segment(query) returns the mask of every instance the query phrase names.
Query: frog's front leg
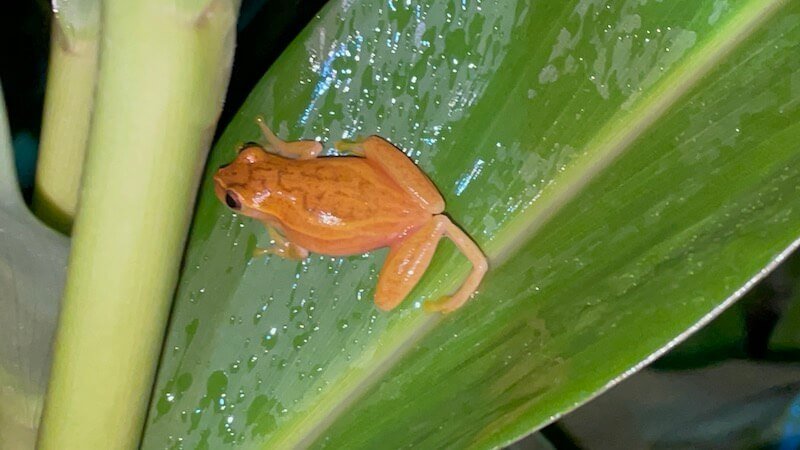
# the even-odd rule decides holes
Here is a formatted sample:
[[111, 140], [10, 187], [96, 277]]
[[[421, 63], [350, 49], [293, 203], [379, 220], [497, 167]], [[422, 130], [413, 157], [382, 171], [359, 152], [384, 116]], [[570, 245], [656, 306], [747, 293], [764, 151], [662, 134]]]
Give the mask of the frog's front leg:
[[286, 142], [275, 135], [266, 124], [263, 118], [259, 116], [256, 121], [271, 149], [278, 154], [287, 158], [300, 159], [312, 159], [317, 157], [321, 152], [323, 148], [322, 144], [314, 140], [305, 140]]
[[392, 246], [380, 274], [375, 295], [375, 304], [383, 310], [391, 310], [403, 301], [420, 279], [429, 265], [439, 241], [444, 236], [449, 237], [470, 261], [473, 267], [471, 272], [452, 296], [445, 297], [436, 302], [426, 303], [426, 310], [449, 312], [461, 307], [476, 290], [488, 268], [486, 258], [476, 244], [460, 229], [444, 215], [436, 215], [431, 218], [430, 222], [412, 233], [398, 243]]
[[253, 252], [253, 256], [256, 257], [272, 254], [277, 255], [285, 259], [298, 260], [305, 259], [308, 255], [308, 250], [291, 242], [284, 237], [271, 225], [266, 225], [269, 234], [272, 242], [272, 246], [265, 248], [261, 248], [257, 247]]

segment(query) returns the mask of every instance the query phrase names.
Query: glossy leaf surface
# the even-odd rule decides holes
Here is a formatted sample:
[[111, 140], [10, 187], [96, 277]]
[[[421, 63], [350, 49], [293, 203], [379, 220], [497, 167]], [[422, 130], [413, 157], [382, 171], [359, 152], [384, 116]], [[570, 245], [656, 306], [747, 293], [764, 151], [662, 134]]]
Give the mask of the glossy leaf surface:
[[[793, 1], [602, 1], [466, 0], [462, 2], [332, 1], [289, 47], [255, 89], [213, 150], [202, 190], [143, 448], [217, 448], [237, 444], [245, 448], [325, 447], [330, 448], [490, 448], [512, 441], [579, 405], [667, 348], [696, 324], [715, 315], [790, 247], [800, 233], [800, 3]], [[446, 317], [422, 312], [420, 305], [454, 288], [470, 265], [447, 243], [441, 245], [431, 268], [401, 308], [387, 315], [372, 307], [372, 294], [385, 250], [343, 259], [314, 254], [304, 262], [250, 258], [253, 248], [270, 240], [260, 223], [232, 214], [214, 198], [209, 175], [234, 157], [237, 144], [261, 138], [253, 121], [261, 113], [283, 138], [319, 138], [331, 149], [333, 140], [377, 133], [395, 142], [434, 180], [447, 202], [447, 211], [485, 250], [492, 266], [479, 294], [461, 310]]]

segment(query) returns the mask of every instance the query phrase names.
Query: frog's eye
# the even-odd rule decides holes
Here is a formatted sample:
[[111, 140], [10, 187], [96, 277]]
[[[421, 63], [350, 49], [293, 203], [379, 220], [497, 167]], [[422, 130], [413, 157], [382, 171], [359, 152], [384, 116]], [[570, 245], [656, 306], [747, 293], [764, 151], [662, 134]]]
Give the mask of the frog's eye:
[[241, 203], [238, 198], [236, 194], [231, 191], [226, 191], [225, 202], [227, 206], [234, 210], [239, 210], [241, 207]]

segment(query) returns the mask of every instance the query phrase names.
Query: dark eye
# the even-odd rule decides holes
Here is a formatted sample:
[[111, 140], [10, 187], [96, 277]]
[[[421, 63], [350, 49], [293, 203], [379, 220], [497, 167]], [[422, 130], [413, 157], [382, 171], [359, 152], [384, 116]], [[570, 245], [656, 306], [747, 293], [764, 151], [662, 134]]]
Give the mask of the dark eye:
[[241, 208], [241, 204], [237, 198], [235, 194], [234, 195], [231, 191], [227, 191], [225, 197], [225, 201], [226, 203], [231, 209], [238, 210]]

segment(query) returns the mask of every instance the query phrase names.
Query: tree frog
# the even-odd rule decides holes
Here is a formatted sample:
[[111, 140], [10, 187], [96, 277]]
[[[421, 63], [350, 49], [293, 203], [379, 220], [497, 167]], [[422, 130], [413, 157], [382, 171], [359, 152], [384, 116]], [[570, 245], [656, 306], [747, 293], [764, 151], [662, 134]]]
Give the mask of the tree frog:
[[450, 312], [462, 306], [476, 290], [488, 268], [487, 259], [473, 240], [444, 214], [444, 200], [432, 182], [402, 151], [383, 138], [374, 135], [355, 142], [337, 141], [334, 147], [348, 155], [319, 157], [323, 144], [313, 140], [287, 142], [277, 137], [259, 116], [257, 122], [268, 145], [249, 143], [242, 146], [238, 155], [230, 164], [221, 167], [214, 176], [215, 192], [220, 201], [236, 212], [260, 221], [266, 226], [272, 240], [271, 248], [256, 249], [256, 255], [272, 254], [291, 259], [304, 259], [312, 252], [333, 256], [359, 254], [388, 246], [390, 250], [379, 275], [374, 300], [377, 307], [388, 311], [400, 304], [418, 282], [429, 265], [439, 241], [444, 236], [449, 237], [472, 264], [472, 270], [458, 289], [451, 295], [425, 305], [426, 310]]

